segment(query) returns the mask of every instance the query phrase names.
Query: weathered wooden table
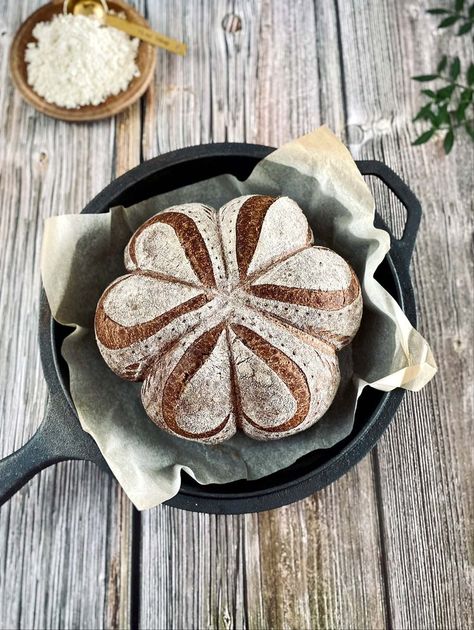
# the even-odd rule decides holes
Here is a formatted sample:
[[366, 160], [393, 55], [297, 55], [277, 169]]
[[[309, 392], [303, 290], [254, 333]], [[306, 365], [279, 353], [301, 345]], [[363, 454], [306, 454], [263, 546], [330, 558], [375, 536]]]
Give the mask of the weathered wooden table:
[[[226, 517], [192, 514], [164, 506], [138, 515], [115, 482], [91, 464], [73, 462], [56, 466], [35, 478], [0, 511], [0, 628], [15, 628], [295, 628], [473, 628], [468, 541], [472, 498], [471, 437], [473, 359], [472, 350], [472, 144], [464, 137], [446, 158], [439, 143], [411, 147], [417, 131], [411, 120], [420, 105], [419, 88], [409, 76], [433, 70], [442, 52], [457, 53], [466, 64], [470, 55], [468, 39], [439, 35], [435, 20], [423, 12], [429, 3], [409, 1], [305, 0], [137, 0], [135, 4], [157, 29], [188, 41], [191, 53], [183, 60], [159, 51], [155, 83], [141, 103], [117, 118], [97, 124], [68, 124], [46, 118], [24, 104], [9, 80], [7, 52], [15, 30], [42, 0], [4, 0], [0, 8], [0, 437], [0, 454], [5, 457], [36, 431], [45, 409], [47, 396], [36, 339], [39, 287], [39, 257], [44, 218], [53, 214], [77, 212], [113, 178], [141, 161], [172, 149], [212, 141], [244, 141], [278, 145], [325, 122], [345, 139], [355, 157], [382, 159], [405, 179], [421, 199], [424, 213], [412, 267], [421, 331], [431, 342], [440, 373], [420, 394], [406, 396], [397, 417], [374, 451], [344, 478], [311, 498], [285, 508], [257, 515]], [[403, 214], [395, 201], [374, 185], [377, 204], [398, 231]]]

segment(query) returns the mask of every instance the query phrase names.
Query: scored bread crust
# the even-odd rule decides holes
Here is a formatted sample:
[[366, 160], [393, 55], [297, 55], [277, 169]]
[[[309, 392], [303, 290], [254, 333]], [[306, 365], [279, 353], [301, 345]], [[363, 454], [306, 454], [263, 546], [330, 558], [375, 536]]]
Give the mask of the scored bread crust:
[[147, 414], [159, 427], [186, 439], [216, 444], [231, 437], [239, 429], [254, 439], [276, 439], [304, 430], [321, 418], [332, 402], [341, 379], [336, 351], [349, 344], [359, 327], [362, 314], [361, 287], [354, 272], [344, 259], [328, 248], [313, 246], [313, 235], [301, 208], [290, 198], [252, 195], [233, 199], [217, 211], [202, 204], [185, 204], [169, 208], [148, 219], [133, 235], [125, 251], [125, 265], [128, 273], [108, 286], [99, 301], [94, 322], [99, 351], [112, 370], [123, 379], [143, 381], [142, 400]]

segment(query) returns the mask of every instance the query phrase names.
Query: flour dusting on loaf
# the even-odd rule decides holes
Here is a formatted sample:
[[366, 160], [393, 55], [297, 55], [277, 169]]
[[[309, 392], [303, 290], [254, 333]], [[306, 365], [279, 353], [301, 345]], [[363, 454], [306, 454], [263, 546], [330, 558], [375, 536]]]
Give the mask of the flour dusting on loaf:
[[313, 246], [313, 236], [302, 210], [290, 198], [254, 195], [235, 198], [218, 210], [196, 203], [171, 207], [153, 216], [134, 233], [125, 251], [126, 274], [107, 287], [96, 308], [95, 329], [99, 350], [110, 368], [123, 379], [142, 381], [142, 401], [149, 417], [160, 427], [182, 438], [210, 443], [222, 442], [241, 430], [254, 439], [267, 440], [281, 438], [306, 429], [319, 420], [331, 405], [340, 381], [337, 351], [351, 342], [359, 327], [362, 314], [362, 296], [358, 279], [346, 261], [330, 249]]

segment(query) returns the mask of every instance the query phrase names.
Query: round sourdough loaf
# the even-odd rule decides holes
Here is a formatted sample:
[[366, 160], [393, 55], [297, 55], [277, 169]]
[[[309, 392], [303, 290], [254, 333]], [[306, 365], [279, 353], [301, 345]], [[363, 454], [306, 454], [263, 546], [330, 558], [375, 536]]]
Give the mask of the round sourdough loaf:
[[349, 343], [359, 328], [362, 312], [361, 288], [354, 272], [342, 258], [330, 249], [313, 246], [313, 235], [301, 208], [292, 199], [253, 195], [236, 198], [218, 210], [196, 203], [174, 206], [153, 216], [134, 233], [125, 251], [125, 264], [128, 274], [117, 279], [105, 291], [96, 307], [95, 328], [99, 350], [110, 368], [121, 378], [142, 382], [142, 400], [147, 414], [158, 426], [182, 438], [211, 443], [225, 441], [239, 429], [252, 438], [263, 440], [276, 439], [304, 430], [321, 418], [332, 402], [340, 381], [336, 351]]

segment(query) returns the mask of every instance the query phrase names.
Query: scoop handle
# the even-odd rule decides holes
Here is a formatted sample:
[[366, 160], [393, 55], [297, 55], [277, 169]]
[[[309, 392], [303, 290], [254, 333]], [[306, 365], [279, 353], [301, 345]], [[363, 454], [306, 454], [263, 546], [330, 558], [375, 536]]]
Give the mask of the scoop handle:
[[182, 56], [186, 55], [187, 49], [186, 44], [156, 32], [150, 29], [135, 23], [110, 14], [106, 14], [103, 19], [104, 23], [108, 26], [116, 28], [155, 46], [163, 48], [168, 51]]
[[378, 177], [396, 196], [406, 209], [407, 215], [404, 231], [401, 238], [397, 239], [392, 236], [392, 247], [398, 250], [398, 254], [407, 266], [411, 259], [420, 223], [422, 212], [420, 203], [416, 196], [396, 173], [383, 163], [375, 160], [356, 161], [362, 175], [372, 175]]
[[67, 403], [61, 401], [59, 396], [51, 395], [48, 404], [45, 416], [42, 423], [37, 431], [27, 443], [19, 449], [0, 461], [0, 506], [10, 499], [13, 495], [40, 471], [56, 463], [63, 461], [80, 459], [93, 461], [103, 468], [108, 468], [97, 446], [91, 437], [83, 431], [77, 418], [71, 416], [71, 412], [66, 407]]

